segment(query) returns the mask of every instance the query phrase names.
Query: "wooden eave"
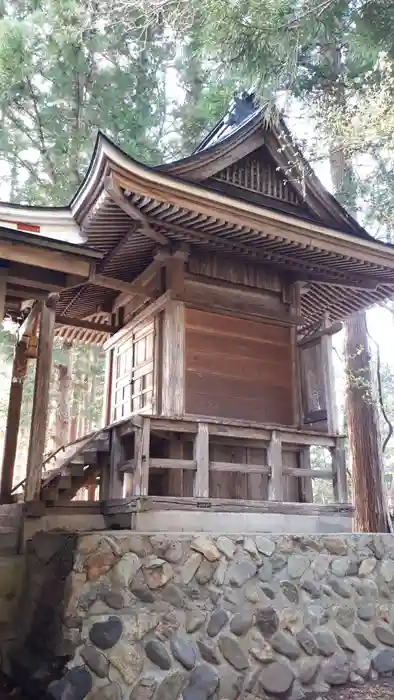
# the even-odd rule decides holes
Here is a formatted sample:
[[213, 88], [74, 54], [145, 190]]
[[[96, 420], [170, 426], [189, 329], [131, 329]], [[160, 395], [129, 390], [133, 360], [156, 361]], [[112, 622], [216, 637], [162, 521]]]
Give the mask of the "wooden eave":
[[[104, 137], [100, 135], [88, 175], [72, 203], [72, 209], [86, 236], [88, 243], [104, 253], [103, 272], [108, 274], [105, 263], [107, 257], [114, 276], [132, 281], [151, 261], [156, 244], [149, 236], [148, 227], [172, 246], [187, 243], [198, 250], [234, 255], [278, 267], [307, 282], [302, 299], [302, 312], [308, 323], [314, 323], [328, 310], [334, 320], [339, 320], [359, 309], [378, 303], [394, 294], [394, 248], [374, 240], [294, 217], [215, 192], [199, 184], [187, 182], [165, 172], [143, 166], [122, 152]], [[119, 206], [104, 188], [109, 176], [129, 204], [130, 214]], [[118, 256], [111, 257], [111, 253], [127, 237], [127, 241]], [[83, 305], [85, 294], [81, 294], [79, 300], [71, 302]]]

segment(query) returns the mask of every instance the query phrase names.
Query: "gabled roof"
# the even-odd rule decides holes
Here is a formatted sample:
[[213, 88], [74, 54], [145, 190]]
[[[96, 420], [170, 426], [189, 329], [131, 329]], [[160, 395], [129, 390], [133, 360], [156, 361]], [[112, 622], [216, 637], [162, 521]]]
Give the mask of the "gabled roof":
[[[207, 180], [211, 189], [214, 185], [211, 178], [225, 167], [231, 166], [246, 156], [254, 153], [263, 146], [269, 157], [274, 163], [279, 175], [297, 194], [304, 206], [300, 208], [294, 207], [291, 213], [302, 218], [312, 218], [322, 224], [367, 240], [374, 240], [372, 236], [354, 219], [324, 187], [294, 141], [283, 116], [267, 115], [265, 108], [256, 102], [254, 93], [250, 91], [235, 97], [226, 114], [207, 135], [191, 156], [156, 168], [186, 180], [207, 184]], [[266, 198], [263, 205], [275, 209], [283, 209], [278, 201], [274, 203]], [[239, 193], [232, 189], [231, 196], [243, 198]]]
[[[293, 142], [283, 119], [267, 124], [264, 109], [254, 104], [253, 94], [235, 100], [229, 112], [215, 127], [191, 156], [156, 168], [145, 166], [126, 154], [100, 132], [98, 136], [90, 165], [83, 182], [68, 208], [57, 210], [40, 210], [42, 227], [52, 217], [51, 227], [61, 220], [80, 230], [82, 240], [100, 253], [99, 274], [127, 282], [135, 279], [152, 261], [157, 245], [172, 247], [185, 243], [199, 252], [241, 257], [245, 260], [276, 267], [307, 283], [301, 301], [302, 313], [308, 325], [317, 322], [327, 310], [334, 321], [394, 295], [394, 248], [374, 239], [355, 221], [323, 187]], [[63, 289], [58, 309], [61, 315], [84, 318], [109, 311], [118, 292], [101, 286], [91, 278], [77, 288]], [[285, 200], [268, 193], [255, 192], [232, 176], [237, 171], [261, 167], [269, 169], [272, 178], [282, 178], [292, 195]], [[36, 209], [18, 209], [19, 222], [28, 222]], [[0, 205], [0, 221], [8, 217], [7, 205]]]

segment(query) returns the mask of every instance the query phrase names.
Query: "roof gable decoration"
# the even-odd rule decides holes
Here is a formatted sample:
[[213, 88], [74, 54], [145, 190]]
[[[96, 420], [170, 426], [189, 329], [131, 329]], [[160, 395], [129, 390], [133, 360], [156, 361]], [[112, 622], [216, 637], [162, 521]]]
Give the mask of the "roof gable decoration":
[[273, 160], [265, 147], [262, 147], [218, 172], [207, 182], [223, 182], [242, 190], [255, 193], [273, 200], [282, 201], [301, 209], [305, 212], [309, 210], [305, 200], [305, 192], [304, 187], [301, 195], [293, 185], [290, 166], [287, 173], [283, 173]]

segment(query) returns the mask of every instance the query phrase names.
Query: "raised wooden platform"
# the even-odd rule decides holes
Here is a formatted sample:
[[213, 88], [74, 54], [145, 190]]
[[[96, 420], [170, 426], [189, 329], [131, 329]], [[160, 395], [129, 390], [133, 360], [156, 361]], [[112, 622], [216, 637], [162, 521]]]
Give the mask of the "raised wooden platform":
[[154, 497], [136, 497], [109, 501], [101, 503], [101, 509], [108, 527], [129, 528], [145, 532], [179, 532], [248, 533], [270, 532], [281, 533], [308, 533], [312, 534], [342, 532], [351, 532], [352, 528], [353, 506], [349, 504], [313, 504], [267, 501], [243, 501], [231, 499], [213, 499]]

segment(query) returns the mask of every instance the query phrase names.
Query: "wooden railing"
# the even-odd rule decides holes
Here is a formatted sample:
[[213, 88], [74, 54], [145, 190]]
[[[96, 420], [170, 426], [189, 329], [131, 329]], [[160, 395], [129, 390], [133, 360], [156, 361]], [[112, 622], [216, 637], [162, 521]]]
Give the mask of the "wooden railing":
[[[268, 479], [268, 501], [284, 501], [284, 477], [288, 476], [302, 479], [303, 502], [313, 502], [312, 481], [317, 478], [332, 481], [334, 503], [348, 503], [348, 498], [344, 443], [343, 436], [321, 434], [306, 430], [298, 430], [275, 426], [255, 425], [189, 416], [182, 419], [172, 419], [140, 415], [112, 429], [112, 441], [109, 480], [107, 474], [105, 490], [101, 494], [102, 500], [130, 497], [144, 497], [149, 495], [149, 482], [150, 470], [186, 470], [193, 473], [193, 498], [210, 498], [209, 482], [211, 472], [231, 472], [266, 475]], [[260, 464], [214, 461], [210, 459], [210, 444], [219, 439], [247, 447], [263, 447], [267, 458]], [[170, 438], [176, 436], [193, 443], [193, 456], [188, 459], [176, 455], [169, 457], [152, 457], [151, 452], [151, 436]], [[326, 447], [331, 452], [331, 469], [312, 469], [310, 465], [310, 446]], [[127, 459], [122, 445], [125, 437], [134, 434], [134, 455]], [[284, 464], [283, 453], [290, 450], [297, 454], [297, 466], [292, 467]]]

